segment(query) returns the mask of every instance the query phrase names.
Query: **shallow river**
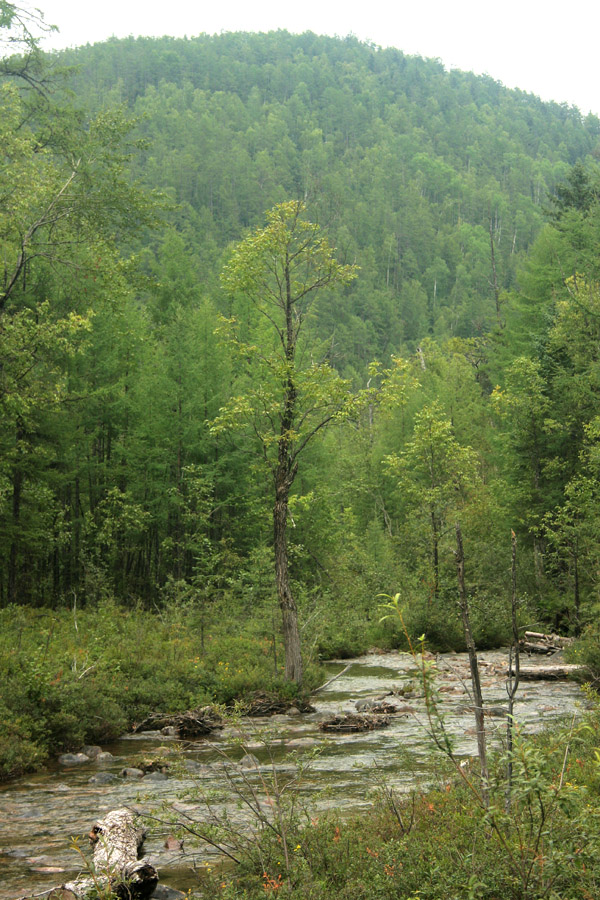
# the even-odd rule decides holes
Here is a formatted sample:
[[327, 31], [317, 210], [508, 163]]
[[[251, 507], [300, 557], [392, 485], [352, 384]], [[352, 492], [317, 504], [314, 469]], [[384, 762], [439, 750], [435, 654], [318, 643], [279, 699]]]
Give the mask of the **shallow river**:
[[[188, 794], [190, 788], [217, 790], [215, 803], [228, 808], [235, 815], [236, 804], [224, 776], [224, 752], [235, 762], [249, 751], [257, 757], [261, 768], [245, 770], [252, 777], [271, 772], [274, 764], [284, 779], [293, 772], [290, 754], [319, 745], [328, 738], [302, 781], [302, 797], [316, 805], [355, 808], [368, 804], [375, 788], [383, 781], [402, 789], [431, 774], [431, 742], [427, 734], [424, 700], [416, 696], [388, 698], [399, 707], [410, 706], [413, 711], [393, 718], [387, 728], [356, 734], [322, 734], [318, 722], [340, 712], [356, 712], [355, 703], [394, 689], [410, 689], [413, 660], [407, 653], [368, 654], [355, 660], [347, 672], [314, 697], [314, 713], [249, 720], [223, 729], [207, 740], [181, 743], [155, 732], [125, 738], [103, 749], [114, 755], [106, 762], [52, 767], [42, 774], [26, 777], [0, 787], [0, 900], [7, 900], [43, 890], [74, 878], [83, 866], [70, 838], [79, 836], [82, 848], [87, 851], [86, 835], [94, 820], [109, 810], [131, 804], [144, 811], [156, 811], [161, 805], [201, 821], [206, 807]], [[466, 654], [445, 654], [438, 657], [439, 683], [446, 726], [454, 737], [457, 755], [476, 754], [473, 714], [468, 708], [469, 669]], [[522, 681], [514, 713], [525, 731], [535, 731], [556, 718], [572, 715], [584, 699], [578, 686], [569, 682]], [[160, 882], [183, 891], [197, 883], [193, 867], [210, 861], [211, 853], [205, 849], [166, 850], [164, 845], [171, 828], [148, 819], [149, 834], [144, 850], [159, 868]], [[202, 764], [194, 775], [169, 776], [165, 781], [125, 780], [119, 774], [138, 755], [167, 744], [181, 750], [182, 762]], [[486, 708], [506, 706], [505, 671], [508, 656], [500, 650], [480, 655], [482, 686]], [[99, 771], [119, 775], [117, 782], [102, 786], [89, 782]], [[506, 720], [493, 716], [487, 719], [490, 734], [504, 735]], [[272, 732], [266, 747], [261, 729]], [[547, 659], [533, 659], [526, 664], [547, 663]], [[330, 665], [332, 675], [344, 667]], [[242, 735], [244, 745], [231, 743]]]

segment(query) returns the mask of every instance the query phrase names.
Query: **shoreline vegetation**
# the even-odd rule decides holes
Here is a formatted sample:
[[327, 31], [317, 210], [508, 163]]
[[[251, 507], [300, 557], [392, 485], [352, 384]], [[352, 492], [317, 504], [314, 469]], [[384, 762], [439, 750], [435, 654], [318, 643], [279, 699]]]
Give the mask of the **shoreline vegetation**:
[[[217, 607], [209, 624], [191, 605], [159, 612], [120, 606], [109, 599], [89, 609], [33, 609], [15, 606], [0, 611], [0, 709], [4, 726], [0, 738], [0, 781], [38, 769], [61, 752], [78, 750], [85, 744], [107, 743], [159, 711], [167, 717], [205, 706], [230, 707], [248, 700], [256, 693], [268, 694], [291, 706], [301, 698], [296, 685], [284, 679], [281, 637], [266, 628], [272, 617], [267, 614], [243, 622], [242, 615], [226, 617]], [[327, 680], [321, 664], [325, 659], [357, 657], [371, 648], [410, 650], [405, 636], [393, 621], [375, 621], [340, 632], [331, 646], [314, 634], [314, 658], [307, 658], [305, 695]], [[591, 679], [598, 671], [596, 640], [591, 632], [569, 651], [572, 660], [589, 665]], [[430, 650], [466, 649], [458, 638], [453, 646], [428, 644]]]
[[512, 772], [510, 807], [506, 795], [507, 748], [489, 754], [488, 799], [483, 803], [479, 787], [480, 772], [476, 760], [465, 761], [456, 769], [445, 759], [432, 756], [432, 783], [400, 794], [382, 783], [369, 810], [346, 815], [336, 810], [317, 815], [301, 809], [287, 819], [283, 809], [278, 810], [277, 828], [261, 830], [235, 871], [206, 868], [192, 897], [254, 900], [266, 896], [292, 896], [298, 900], [320, 900], [331, 895], [346, 900], [394, 900], [408, 898], [462, 900], [541, 900], [590, 900], [598, 895], [600, 830], [599, 777], [597, 739], [599, 720], [598, 697], [594, 697], [592, 707], [575, 727], [572, 721], [535, 737], [517, 738], [511, 754]]

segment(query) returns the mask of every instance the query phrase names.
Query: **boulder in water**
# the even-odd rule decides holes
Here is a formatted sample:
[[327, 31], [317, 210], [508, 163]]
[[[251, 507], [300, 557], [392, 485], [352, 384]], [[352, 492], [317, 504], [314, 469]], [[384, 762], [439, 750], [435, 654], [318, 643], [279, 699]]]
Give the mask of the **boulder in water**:
[[91, 760], [89, 756], [81, 752], [77, 753], [67, 753], [61, 754], [58, 758], [58, 762], [62, 765], [68, 766], [71, 765], [77, 765], [90, 762]]
[[125, 767], [121, 772], [121, 777], [126, 778], [143, 778], [144, 774], [143, 770], [135, 767]]
[[102, 772], [94, 775], [90, 778], [88, 782], [89, 784], [102, 785], [114, 784], [119, 780], [116, 775], [106, 772]]

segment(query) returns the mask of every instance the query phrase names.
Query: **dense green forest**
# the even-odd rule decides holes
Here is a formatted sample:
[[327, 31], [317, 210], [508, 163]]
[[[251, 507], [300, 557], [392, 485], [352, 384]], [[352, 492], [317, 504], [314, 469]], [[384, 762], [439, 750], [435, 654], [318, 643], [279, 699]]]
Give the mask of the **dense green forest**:
[[[511, 528], [519, 539], [518, 574], [522, 621], [578, 635], [595, 621], [598, 588], [599, 338], [598, 244], [600, 224], [599, 119], [481, 77], [351, 39], [274, 33], [116, 40], [45, 57], [14, 5], [2, 1], [0, 24], [20, 55], [3, 57], [1, 70], [0, 238], [3, 278], [0, 293], [0, 603], [10, 619], [15, 609], [96, 609], [115, 602], [129, 609], [189, 612], [200, 635], [218, 626], [248, 627], [256, 638], [280, 642], [279, 604], [293, 603], [306, 660], [404, 642], [400, 627], [380, 622], [377, 594], [401, 594], [407, 627], [441, 649], [462, 646], [453, 557], [455, 521], [461, 520], [475, 633], [480, 646], [498, 645], [507, 637]], [[276, 216], [291, 208], [345, 277], [321, 278], [324, 257], [306, 257], [307, 272], [317, 273], [308, 304], [295, 307], [303, 330], [280, 353], [281, 324], [261, 303], [257, 247], [267, 245]], [[284, 492], [285, 530], [273, 539], [274, 499]]]
[[[92, 600], [103, 593], [154, 603], [184, 593], [209, 603], [219, 593], [251, 594], [253, 606], [271, 595], [269, 480], [251, 433], [213, 429], [219, 410], [254, 377], [217, 333], [220, 314], [256, 328], [244, 296], [224, 293], [218, 279], [233, 244], [264, 223], [264, 211], [288, 199], [305, 202], [307, 219], [318, 222], [343, 262], [360, 267], [353, 283], [321, 295], [311, 313], [310, 342], [355, 391], [367, 385], [369, 363], [405, 359], [407, 384], [401, 403], [379, 398], [309, 448], [294, 489], [290, 553], [297, 588], [312, 611], [330, 601], [367, 612], [376, 592], [401, 587], [417, 602], [445, 598], [447, 553], [432, 549], [461, 505], [473, 561], [471, 573], [480, 601], [495, 604], [501, 593], [507, 528], [516, 527], [523, 546], [523, 581], [537, 612], [576, 628], [579, 603], [593, 601], [595, 566], [590, 562], [593, 500], [589, 495], [594, 440], [593, 331], [597, 119], [475, 76], [356, 41], [281, 33], [113, 41], [49, 58], [43, 95], [17, 76], [3, 78], [3, 246], [4, 254], [2, 420], [2, 602], [42, 604]], [[430, 440], [451, 441], [444, 453], [469, 451], [474, 458], [468, 484], [454, 491], [451, 459], [430, 474], [425, 455]], [[70, 78], [51, 71], [75, 65]]]

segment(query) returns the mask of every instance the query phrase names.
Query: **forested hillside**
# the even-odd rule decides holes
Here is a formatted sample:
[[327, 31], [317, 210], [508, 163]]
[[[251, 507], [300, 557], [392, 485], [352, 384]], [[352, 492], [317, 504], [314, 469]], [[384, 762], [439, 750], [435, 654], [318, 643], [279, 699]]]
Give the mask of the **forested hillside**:
[[359, 261], [362, 274], [343, 310], [322, 310], [326, 333], [335, 328], [339, 365], [362, 367], [372, 359], [416, 344], [425, 334], [471, 336], [487, 331], [497, 317], [496, 292], [514, 285], [517, 264], [541, 226], [545, 199], [566, 176], [569, 166], [596, 150], [600, 124], [594, 116], [583, 120], [576, 109], [541, 102], [531, 95], [507, 90], [492, 80], [456, 71], [448, 72], [436, 61], [408, 57], [395, 50], [383, 50], [351, 40], [279, 32], [261, 35], [236, 34], [181, 40], [129, 39], [83, 49], [65, 59], [83, 67], [73, 86], [88, 108], [106, 105], [108, 96], [144, 118], [139, 130], [148, 140], [148, 150], [136, 158], [133, 169], [148, 185], [166, 190], [181, 207], [181, 229], [194, 252], [204, 284], [218, 266], [211, 251], [241, 237], [243, 229], [259, 222], [264, 210], [286, 199], [305, 199], [312, 216], [331, 231], [343, 256]]
[[[328, 383], [347, 397], [331, 420], [304, 448], [290, 488], [288, 526], [290, 576], [308, 648], [323, 652], [345, 652], [371, 639], [390, 640], [389, 626], [377, 625], [377, 593], [401, 591], [411, 624], [442, 646], [460, 645], [452, 550], [455, 519], [461, 519], [479, 641], [498, 642], [504, 636], [511, 528], [518, 534], [520, 588], [527, 605], [524, 616], [577, 632], [595, 606], [597, 586], [598, 346], [598, 119], [471, 74], [445, 70], [441, 64], [347, 39], [280, 33], [116, 40], [38, 60], [42, 88], [6, 65], [3, 83], [0, 239], [3, 249], [2, 340], [1, 602], [33, 605], [87, 603], [112, 595], [124, 603], [190, 603], [209, 620], [214, 607], [271, 627], [274, 598], [270, 439], [281, 447], [276, 373], [261, 368], [274, 339], [240, 279], [226, 290], [219, 279], [235, 245], [264, 226], [266, 211], [287, 201], [301, 203], [303, 220], [319, 224], [341, 266], [356, 266], [356, 278], [319, 293], [308, 312], [298, 359], [299, 372], [324, 375], [300, 396], [322, 407]], [[256, 428], [259, 395], [274, 435]], [[296, 438], [303, 424], [297, 419], [286, 432]]]

